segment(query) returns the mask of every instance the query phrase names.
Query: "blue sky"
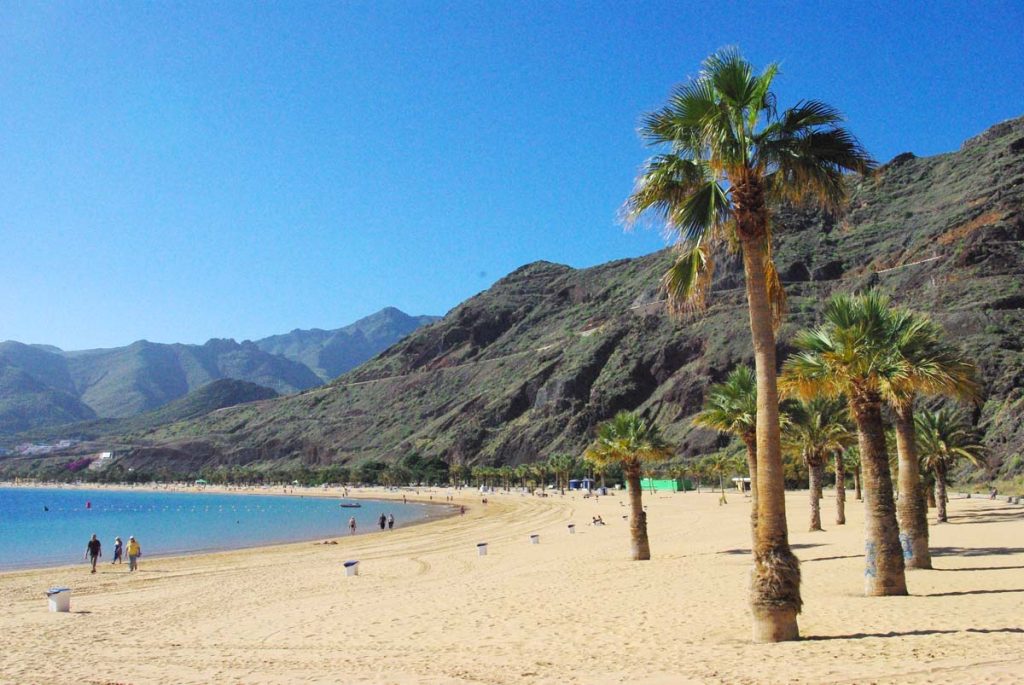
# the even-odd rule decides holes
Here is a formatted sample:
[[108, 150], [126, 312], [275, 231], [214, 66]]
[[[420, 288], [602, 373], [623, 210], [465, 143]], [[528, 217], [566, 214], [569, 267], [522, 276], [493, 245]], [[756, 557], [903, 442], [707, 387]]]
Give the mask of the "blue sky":
[[441, 314], [524, 263], [542, 259], [582, 267], [650, 252], [665, 245], [658, 230], [624, 232], [615, 216], [647, 151], [635, 135], [640, 115], [661, 105], [673, 85], [696, 73], [702, 58], [724, 45], [738, 45], [753, 63], [782, 62], [776, 90], [784, 107], [801, 98], [823, 99], [845, 112], [850, 127], [880, 162], [906, 150], [922, 155], [946, 152], [998, 121], [1024, 114], [1024, 4], [1017, 2], [496, 2], [408, 2], [6, 3], [0, 10], [0, 239], [4, 256], [0, 308], [0, 337], [73, 349], [126, 344], [137, 339], [198, 343], [212, 337], [255, 338], [299, 328], [336, 328], [391, 304], [413, 314]]

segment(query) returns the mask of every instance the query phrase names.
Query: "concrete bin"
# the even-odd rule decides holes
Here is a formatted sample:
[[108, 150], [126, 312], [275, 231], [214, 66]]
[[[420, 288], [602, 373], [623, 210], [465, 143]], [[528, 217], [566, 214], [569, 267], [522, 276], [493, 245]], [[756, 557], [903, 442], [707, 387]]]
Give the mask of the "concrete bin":
[[487, 556], [487, 551], [488, 543], [478, 543], [477, 546], [478, 556]]
[[50, 612], [70, 612], [70, 607], [71, 589], [67, 587], [52, 587], [46, 591]]
[[539, 540], [540, 538], [539, 534], [531, 534], [530, 537], [530, 543], [533, 544], [539, 544]]
[[346, 571], [346, 576], [359, 576], [359, 560], [350, 560], [343, 563]]
[[575, 524], [568, 524], [568, 530], [569, 534], [575, 534]]

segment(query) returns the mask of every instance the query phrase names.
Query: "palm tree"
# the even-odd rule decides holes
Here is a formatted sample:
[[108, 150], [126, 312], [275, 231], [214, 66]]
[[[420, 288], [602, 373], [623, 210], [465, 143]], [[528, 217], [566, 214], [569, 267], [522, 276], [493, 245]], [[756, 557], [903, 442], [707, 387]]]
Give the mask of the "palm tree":
[[862, 463], [858, 444], [853, 444], [844, 451], [841, 459], [844, 471], [848, 471], [852, 474], [856, 501], [862, 501]]
[[825, 465], [829, 454], [841, 451], [850, 441], [851, 436], [845, 423], [846, 413], [844, 403], [835, 399], [825, 398], [816, 398], [807, 401], [789, 402], [784, 405], [785, 418], [783, 422], [783, 447], [802, 457], [808, 469], [810, 506], [810, 531], [821, 531], [820, 501], [822, 496]]
[[547, 475], [551, 472], [546, 462], [542, 461], [531, 463], [531, 474], [535, 482], [535, 489], [539, 489], [543, 492], [546, 488], [546, 481]]
[[725, 477], [739, 470], [739, 461], [736, 457], [721, 451], [707, 456], [702, 460], [707, 473], [718, 478], [720, 490], [719, 505], [727, 504], [727, 500], [724, 485]]
[[772, 642], [799, 638], [797, 615], [800, 611], [799, 562], [789, 548], [779, 428], [775, 331], [784, 308], [784, 294], [773, 262], [769, 208], [782, 202], [807, 200], [835, 212], [845, 200], [844, 171], [866, 171], [874, 164], [855, 138], [838, 124], [843, 120], [838, 111], [821, 101], [803, 101], [779, 113], [771, 87], [779, 66], [771, 64], [760, 74], [733, 48], [708, 56], [699, 75], [674, 91], [667, 106], [644, 117], [640, 132], [649, 144], [666, 149], [646, 161], [624, 210], [629, 223], [648, 213], [658, 216], [679, 238], [679, 253], [663, 280], [671, 310], [680, 311], [700, 309], [712, 282], [714, 252], [729, 245], [742, 252], [757, 384], [758, 523], [751, 591], [755, 641]]
[[572, 472], [578, 462], [574, 456], [567, 454], [557, 454], [549, 457], [548, 462], [549, 467], [556, 477], [556, 486], [560, 489], [563, 495], [567, 486]]
[[597, 438], [586, 451], [585, 457], [596, 464], [620, 463], [626, 479], [630, 504], [630, 528], [633, 560], [650, 560], [650, 548], [647, 534], [646, 515], [643, 509], [640, 483], [642, 466], [646, 462], [664, 461], [673, 455], [673, 447], [663, 439], [659, 429], [633, 413], [621, 411], [614, 418], [598, 427]]
[[985, 448], [975, 442], [975, 436], [966, 421], [959, 414], [944, 408], [936, 412], [923, 411], [916, 416], [917, 444], [923, 466], [934, 475], [937, 507], [937, 519], [939, 523], [947, 522], [946, 500], [946, 485], [949, 471], [961, 458], [975, 465], [980, 465]]
[[910, 314], [912, 320], [906, 323], [904, 335], [898, 340], [899, 352], [907, 364], [908, 376], [889, 400], [893, 410], [898, 470], [898, 488], [897, 513], [906, 568], [932, 569], [928, 540], [927, 505], [916, 446], [915, 425], [913, 406], [918, 394], [941, 395], [974, 401], [979, 395], [976, 368], [954, 347], [945, 342], [941, 328], [922, 314]]
[[908, 377], [907, 365], [898, 351], [898, 341], [909, 318], [891, 307], [888, 298], [876, 292], [861, 296], [837, 295], [828, 302], [824, 313], [825, 325], [818, 329], [799, 332], [794, 339], [795, 346], [802, 351], [786, 360], [780, 384], [786, 392], [802, 398], [846, 396], [858, 433], [858, 441], [864, 469], [866, 541], [866, 562], [865, 583], [867, 595], [907, 595], [903, 554], [896, 517], [891, 475], [882, 418], [882, 404]]
[[693, 419], [693, 424], [739, 437], [746, 447], [746, 454], [751, 483], [751, 530], [756, 542], [757, 516], [757, 461], [756, 428], [757, 393], [756, 380], [753, 372], [748, 366], [737, 366], [729, 374], [723, 383], [714, 385], [708, 389], [703, 408]]

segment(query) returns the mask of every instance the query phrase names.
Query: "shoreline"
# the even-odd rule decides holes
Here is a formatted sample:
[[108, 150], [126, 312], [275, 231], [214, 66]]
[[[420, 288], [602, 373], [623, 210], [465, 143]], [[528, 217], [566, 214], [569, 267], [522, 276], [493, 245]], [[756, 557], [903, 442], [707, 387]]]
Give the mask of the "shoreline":
[[[200, 489], [186, 485], [173, 485], [169, 487], [137, 486], [126, 484], [17, 484], [0, 481], [0, 488], [44, 490], [110, 491], [196, 495], [261, 496], [332, 499], [359, 500], [382, 502], [400, 501], [404, 494], [410, 504], [430, 505], [431, 510], [423, 517], [401, 524], [402, 531], [459, 515], [457, 503], [431, 500], [432, 490], [426, 496], [402, 491], [389, 491], [377, 492], [381, 487], [350, 489], [348, 495], [343, 495], [344, 488], [305, 488], [297, 486], [302, 492], [282, 492], [264, 491], [257, 488], [236, 489], [223, 486], [204, 486]], [[358, 532], [353, 536], [347, 535], [303, 537], [289, 540], [220, 548], [204, 548], [193, 551], [146, 555], [147, 560], [189, 558], [238, 551], [256, 551], [292, 545], [321, 544], [346, 538], [388, 533], [374, 528], [364, 532]], [[76, 569], [84, 562], [73, 564], [36, 565], [12, 568], [0, 568], [0, 579], [3, 575], [59, 569]]]
[[[830, 524], [835, 492], [826, 490], [822, 508], [825, 532], [807, 532], [807, 491], [786, 495], [791, 544], [803, 567], [801, 641], [771, 645], [752, 644], [747, 597], [750, 567], [749, 500], [732, 492], [720, 507], [717, 493], [645, 494], [652, 549], [651, 561], [631, 562], [623, 493], [595, 498], [488, 493], [485, 507], [476, 491], [461, 492], [455, 503], [475, 504], [466, 514], [380, 535], [340, 538], [337, 546], [305, 543], [145, 561], [137, 574], [60, 569], [0, 575], [0, 593], [9, 608], [0, 618], [6, 648], [0, 654], [0, 682], [213, 684], [246, 682], [459, 685], [589, 685], [719, 683], [1013, 683], [1024, 641], [1018, 613], [1024, 555], [1024, 507], [975, 498], [950, 501], [950, 523], [930, 527], [936, 569], [907, 572], [909, 597], [864, 597], [864, 503], [847, 500], [847, 526]], [[53, 584], [72, 587], [71, 613], [48, 613], [42, 591]], [[343, 561], [360, 560], [359, 576], [346, 578]], [[602, 515], [607, 526], [585, 525], [595, 515]], [[480, 541], [490, 544], [487, 556], [477, 555]]]

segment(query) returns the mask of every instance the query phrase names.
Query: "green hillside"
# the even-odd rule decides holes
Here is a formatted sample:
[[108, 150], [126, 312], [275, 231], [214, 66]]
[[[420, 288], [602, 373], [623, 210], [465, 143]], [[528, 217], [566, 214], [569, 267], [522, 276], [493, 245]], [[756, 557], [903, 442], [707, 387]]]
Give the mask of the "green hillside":
[[[455, 464], [514, 464], [584, 448], [597, 424], [621, 409], [638, 409], [655, 420], [678, 445], [681, 459], [721, 447], [724, 438], [690, 425], [708, 387], [752, 355], [740, 265], [719, 264], [707, 313], [684, 321], [668, 316], [657, 285], [671, 257], [665, 252], [582, 269], [541, 262], [524, 266], [450, 312], [442, 321], [416, 331], [384, 353], [325, 386], [280, 399], [231, 408], [133, 437], [125, 465], [189, 473], [212, 465], [304, 465], [311, 468], [370, 460], [393, 461], [413, 453]], [[816, 323], [823, 302], [831, 293], [877, 287], [892, 294], [895, 301], [932, 314], [982, 367], [986, 398], [972, 415], [990, 449], [991, 471], [1009, 473], [1024, 470], [1024, 133], [1024, 118], [998, 125], [952, 153], [926, 158], [901, 155], [870, 178], [853, 180], [848, 212], [840, 219], [792, 208], [775, 216], [776, 260], [788, 292], [790, 311], [780, 333], [781, 360], [796, 329]]]

